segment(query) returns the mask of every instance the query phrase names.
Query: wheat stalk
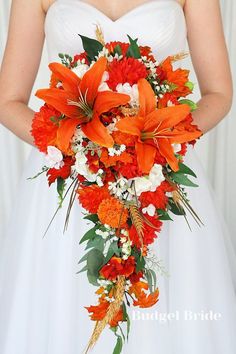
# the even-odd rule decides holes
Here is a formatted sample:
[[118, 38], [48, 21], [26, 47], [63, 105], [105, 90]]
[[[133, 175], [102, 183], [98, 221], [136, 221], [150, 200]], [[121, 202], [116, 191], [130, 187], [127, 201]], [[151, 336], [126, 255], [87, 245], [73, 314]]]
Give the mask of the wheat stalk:
[[189, 53], [187, 52], [181, 52], [172, 56], [171, 57], [171, 61], [174, 62], [185, 59], [185, 58], [189, 56]]
[[99, 338], [102, 332], [106, 326], [113, 318], [118, 312], [119, 310], [124, 297], [125, 289], [125, 276], [118, 276], [118, 280], [116, 285], [114, 297], [116, 299], [111, 303], [110, 304], [108, 310], [105, 317], [100, 321], [97, 321], [94, 329], [88, 344], [85, 354], [87, 354], [89, 350], [93, 347]]
[[135, 227], [140, 240], [141, 246], [142, 249], [143, 247], [143, 240], [144, 230], [143, 219], [141, 215], [137, 206], [138, 205], [130, 205], [129, 208], [131, 218], [132, 222]]
[[105, 42], [103, 32], [101, 26], [98, 24], [96, 24], [96, 28], [95, 32], [97, 40], [103, 45], [105, 45]]

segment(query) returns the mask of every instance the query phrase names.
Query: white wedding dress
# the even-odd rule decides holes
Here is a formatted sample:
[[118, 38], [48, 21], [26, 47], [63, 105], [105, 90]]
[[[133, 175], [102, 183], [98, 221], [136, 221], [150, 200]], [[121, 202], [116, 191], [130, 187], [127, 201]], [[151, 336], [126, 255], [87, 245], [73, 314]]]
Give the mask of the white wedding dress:
[[[89, 226], [83, 219], [83, 211], [77, 202], [73, 206], [68, 232], [62, 233], [66, 207], [66, 203], [52, 224], [46, 237], [42, 236], [57, 206], [57, 198], [55, 186], [48, 188], [46, 178], [43, 174], [35, 180], [26, 180], [39, 172], [44, 163], [43, 155], [33, 147], [19, 185], [8, 229], [0, 250], [0, 354], [80, 354], [85, 348], [94, 325], [84, 307], [96, 303], [95, 287], [89, 285], [85, 273], [75, 274], [81, 267], [77, 263], [85, 250], [78, 242]], [[191, 219], [192, 233], [182, 217], [174, 217], [174, 222], [166, 222], [154, 246], [158, 259], [162, 260], [169, 276], [157, 275], [160, 292], [160, 300], [154, 307], [147, 309], [130, 308], [130, 316], [133, 320], [129, 340], [122, 353], [131, 354], [236, 354], [236, 305], [233, 281], [233, 273], [236, 269], [235, 257], [230, 242], [212, 198], [212, 193], [204, 173], [194, 151], [190, 149], [185, 161], [197, 174], [200, 187], [189, 189], [189, 196], [193, 207], [201, 217], [205, 225], [200, 229]], [[184, 14], [180, 5], [175, 0], [162, 0], [150, 1], [128, 12], [117, 20], [113, 21], [100, 11], [80, 0], [56, 0], [47, 13], [45, 28], [49, 61], [59, 61], [58, 52], [74, 54], [83, 50], [79, 34], [91, 37], [95, 37], [95, 26], [98, 22], [102, 28], [106, 41], [115, 40], [127, 41], [126, 33], [133, 38], [138, 37], [140, 45], [150, 45], [159, 60], [185, 50], [186, 42], [186, 26]], [[107, 327], [93, 350], [93, 354], [112, 354], [115, 341], [114, 335]], [[161, 316], [169, 315], [169, 321], [165, 321]], [[191, 314], [202, 316], [193, 320]]]

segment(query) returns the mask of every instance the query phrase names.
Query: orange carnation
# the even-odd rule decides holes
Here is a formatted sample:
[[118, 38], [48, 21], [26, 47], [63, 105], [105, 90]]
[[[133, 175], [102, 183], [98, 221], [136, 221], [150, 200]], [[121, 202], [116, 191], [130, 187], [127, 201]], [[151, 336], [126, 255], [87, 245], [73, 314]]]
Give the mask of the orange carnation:
[[52, 117], [59, 118], [61, 113], [52, 107], [45, 104], [45, 105], [40, 108], [40, 111], [35, 113], [32, 123], [32, 126], [31, 133], [34, 139], [34, 142], [40, 151], [45, 153], [47, 152], [47, 148], [50, 144], [51, 145], [55, 146], [56, 144], [57, 137], [58, 125], [51, 120]]
[[78, 198], [83, 208], [90, 212], [91, 213], [97, 213], [98, 208], [101, 202], [105, 199], [109, 198], [110, 194], [106, 186], [100, 187], [99, 186], [94, 184], [89, 186], [84, 186], [78, 189], [77, 194], [78, 192]]
[[128, 216], [128, 211], [122, 203], [118, 200], [113, 197], [109, 197], [111, 198], [103, 199], [99, 206], [97, 211], [98, 217], [101, 222], [101, 223], [106, 224], [114, 228], [122, 227], [126, 223]]

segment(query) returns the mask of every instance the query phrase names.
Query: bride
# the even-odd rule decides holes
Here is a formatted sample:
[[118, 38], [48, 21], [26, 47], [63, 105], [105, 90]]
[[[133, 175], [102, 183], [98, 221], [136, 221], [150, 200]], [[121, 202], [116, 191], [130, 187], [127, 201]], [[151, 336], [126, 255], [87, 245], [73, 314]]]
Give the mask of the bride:
[[[88, 227], [83, 217], [83, 211], [77, 202], [73, 208], [67, 234], [62, 233], [66, 206], [62, 208], [50, 228], [46, 238], [42, 236], [57, 205], [55, 186], [48, 188], [46, 179], [42, 177], [32, 181], [26, 180], [42, 169], [44, 156], [35, 148], [30, 131], [34, 111], [27, 106], [39, 65], [45, 36], [47, 45], [49, 61], [59, 61], [58, 52], [75, 54], [83, 50], [78, 33], [91, 37], [95, 37], [95, 24], [100, 23], [106, 41], [117, 40], [126, 41], [127, 32], [132, 38], [139, 38], [139, 43], [151, 46], [158, 60], [183, 51], [188, 42], [201, 93], [198, 109], [194, 113], [194, 121], [205, 134], [214, 127], [225, 117], [231, 106], [232, 96], [232, 82], [227, 51], [224, 38], [218, 0], [155, 0], [151, 1], [91, 0], [87, 1], [73, 0], [13, 0], [6, 48], [0, 75], [0, 122], [23, 140], [33, 146], [18, 188], [8, 230], [0, 249], [0, 354], [78, 354], [84, 350], [93, 327], [84, 307], [95, 303], [94, 290], [88, 283], [84, 273], [76, 274], [83, 250], [78, 241]], [[185, 161], [197, 173], [199, 188], [188, 191], [192, 206], [202, 216], [205, 226], [200, 229], [193, 224], [190, 232], [182, 217], [175, 217], [173, 222], [166, 223], [155, 245], [155, 251], [169, 275], [158, 274], [160, 300], [152, 309], [130, 309], [132, 322], [130, 337], [122, 352], [126, 354], [143, 353], [154, 354], [234, 354], [236, 349], [236, 306], [233, 282], [233, 267], [236, 263], [229, 239], [214, 204], [208, 182], [194, 151], [190, 149]], [[111, 354], [114, 343], [113, 333], [107, 328], [94, 349], [95, 354]]]

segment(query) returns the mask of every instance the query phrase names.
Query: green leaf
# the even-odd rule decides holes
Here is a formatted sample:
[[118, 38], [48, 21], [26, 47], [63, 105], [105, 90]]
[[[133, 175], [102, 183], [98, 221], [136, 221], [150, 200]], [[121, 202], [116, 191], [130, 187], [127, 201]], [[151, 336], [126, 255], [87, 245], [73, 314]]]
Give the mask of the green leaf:
[[78, 262], [79, 265], [81, 263], [88, 260], [87, 259], [89, 252], [91, 252], [91, 250], [90, 250], [82, 257], [81, 258]]
[[95, 232], [99, 227], [97, 224], [96, 226], [95, 226], [86, 232], [79, 242], [79, 244], [81, 244], [86, 241], [88, 240], [92, 240], [93, 239], [97, 236]]
[[95, 276], [98, 277], [100, 268], [103, 264], [104, 260], [104, 256], [102, 252], [100, 250], [96, 249], [92, 249], [89, 253], [87, 259], [87, 263], [88, 271], [90, 274]]
[[122, 350], [123, 345], [122, 338], [120, 335], [117, 335], [117, 340], [116, 345], [114, 349], [113, 354], [120, 354]]
[[102, 253], [104, 249], [105, 240], [99, 235], [95, 235], [97, 236], [93, 239], [89, 240], [87, 244], [85, 249], [94, 248], [100, 250]]
[[127, 337], [126, 335], [127, 340], [128, 340], [130, 329], [130, 323], [131, 325], [130, 320], [129, 315], [128, 315], [125, 303], [123, 301], [122, 305], [123, 311], [123, 320], [127, 322]]
[[148, 285], [150, 292], [153, 292], [153, 282], [152, 275], [149, 271], [149, 269], [147, 269], [145, 273], [148, 284]]
[[192, 92], [194, 88], [194, 83], [193, 83], [189, 81], [185, 84], [186, 88], [187, 86]]
[[155, 291], [157, 287], [157, 284], [156, 273], [153, 269], [149, 269], [150, 274], [151, 273], [153, 280], [153, 287], [154, 287], [153, 291]]
[[87, 276], [89, 283], [95, 286], [99, 286], [99, 285], [98, 281], [97, 283], [98, 275], [94, 274], [91, 274], [88, 270], [87, 272]]
[[66, 184], [64, 179], [60, 177], [58, 177], [57, 180], [57, 191], [61, 199], [63, 196], [63, 195], [65, 187]]
[[186, 215], [185, 211], [181, 206], [180, 209], [178, 208], [174, 202], [169, 200], [170, 211], [174, 214], [177, 215]]
[[103, 49], [103, 45], [98, 41], [94, 39], [84, 36], [79, 34], [82, 40], [83, 46], [84, 49], [87, 54], [88, 58], [90, 62], [95, 59], [95, 56], [97, 56], [99, 51], [100, 51]]
[[186, 99], [179, 100], [179, 103], [182, 104], [186, 104], [190, 107], [191, 111], [192, 112], [196, 110], [198, 106], [197, 105], [196, 103], [191, 100], [187, 99]]
[[114, 53], [120, 55], [118, 56], [122, 55], [122, 50], [120, 45], [116, 45], [114, 48]]
[[78, 274], [82, 272], [87, 270], [87, 265], [85, 265], [82, 269], [75, 273]]
[[145, 265], [145, 261], [144, 257], [142, 257], [141, 255], [137, 257], [136, 260], [136, 272], [138, 272], [143, 269]]
[[115, 253], [118, 257], [120, 254], [120, 250], [118, 246], [117, 241], [113, 241], [110, 245], [107, 252], [106, 257], [104, 259], [104, 264], [106, 264], [111, 258]]
[[179, 163], [179, 170], [178, 172], [185, 174], [191, 175], [192, 176], [196, 178], [197, 177], [195, 173], [186, 165], [182, 163]]
[[162, 209], [157, 209], [157, 212], [159, 220], [165, 221], [166, 220], [172, 220], [172, 219], [168, 213], [168, 212]]
[[189, 179], [185, 174], [178, 172], [175, 173], [173, 172], [170, 174], [173, 180], [178, 184], [191, 187], [198, 187], [198, 185], [194, 183], [190, 180]]
[[140, 50], [138, 45], [137, 42], [138, 39], [133, 40], [129, 35], [127, 35], [129, 39], [130, 44], [127, 51], [126, 56], [129, 57], [137, 58], [141, 58]]
[[98, 222], [99, 220], [98, 216], [96, 215], [98, 214], [88, 214], [90, 215], [86, 215], [83, 219], [91, 221], [94, 223]]
[[61, 206], [63, 202], [63, 196], [66, 185], [66, 181], [63, 178], [59, 177], [57, 179], [57, 190], [59, 197], [59, 205]]

